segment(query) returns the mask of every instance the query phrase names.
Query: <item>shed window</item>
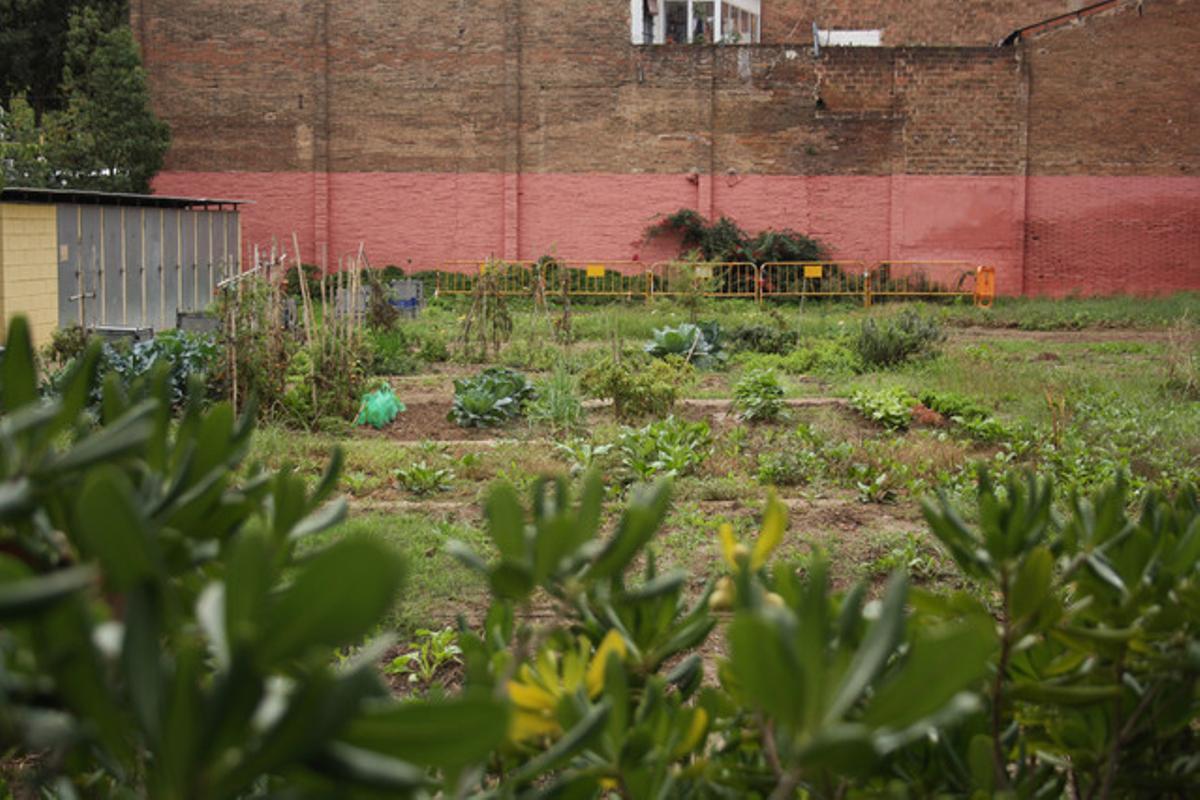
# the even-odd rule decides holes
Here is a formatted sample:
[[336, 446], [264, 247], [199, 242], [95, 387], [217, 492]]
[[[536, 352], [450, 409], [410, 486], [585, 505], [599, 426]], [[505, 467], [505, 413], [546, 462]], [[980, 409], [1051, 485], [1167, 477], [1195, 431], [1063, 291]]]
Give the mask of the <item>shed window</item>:
[[631, 0], [632, 40], [633, 44], [718, 44], [759, 43], [761, 35], [761, 0]]

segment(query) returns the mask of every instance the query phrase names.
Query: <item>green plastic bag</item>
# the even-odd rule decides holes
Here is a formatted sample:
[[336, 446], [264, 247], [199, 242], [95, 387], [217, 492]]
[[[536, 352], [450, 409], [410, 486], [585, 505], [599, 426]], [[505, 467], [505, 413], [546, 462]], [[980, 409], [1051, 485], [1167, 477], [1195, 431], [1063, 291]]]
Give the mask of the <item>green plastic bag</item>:
[[356, 426], [368, 424], [377, 429], [381, 429], [395, 420], [398, 413], [405, 411], [405, 406], [398, 399], [390, 387], [384, 387], [363, 396], [359, 414], [355, 422]]

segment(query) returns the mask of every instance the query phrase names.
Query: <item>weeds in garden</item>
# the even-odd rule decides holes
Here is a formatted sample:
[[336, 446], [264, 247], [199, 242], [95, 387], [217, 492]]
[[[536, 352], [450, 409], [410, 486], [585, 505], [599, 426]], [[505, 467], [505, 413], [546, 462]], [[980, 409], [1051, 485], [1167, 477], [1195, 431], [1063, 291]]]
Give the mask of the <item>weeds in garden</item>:
[[745, 373], [734, 387], [734, 406], [738, 412], [739, 419], [750, 422], [774, 422], [780, 417], [784, 409], [784, 391], [775, 373], [770, 370], [753, 370]]
[[579, 379], [568, 370], [564, 363], [559, 362], [550, 376], [538, 382], [535, 387], [536, 398], [529, 404], [526, 415], [530, 425], [546, 427], [557, 433], [570, 433], [583, 427], [586, 416], [579, 394]]
[[871, 318], [864, 320], [855, 343], [855, 348], [863, 363], [869, 367], [880, 368], [892, 367], [914, 358], [931, 355], [945, 336], [937, 321], [906, 308], [895, 316], [878, 320]]
[[400, 486], [408, 492], [417, 496], [424, 496], [448, 491], [455, 476], [453, 469], [446, 467], [440, 468], [429, 464], [425, 461], [421, 461], [395, 470], [395, 476]]
[[450, 627], [439, 630], [419, 629], [414, 633], [416, 638], [403, 646], [406, 651], [392, 660], [384, 670], [389, 674], [405, 677], [409, 684], [419, 688], [428, 688], [446, 666], [461, 664], [462, 650], [458, 643], [458, 633]]

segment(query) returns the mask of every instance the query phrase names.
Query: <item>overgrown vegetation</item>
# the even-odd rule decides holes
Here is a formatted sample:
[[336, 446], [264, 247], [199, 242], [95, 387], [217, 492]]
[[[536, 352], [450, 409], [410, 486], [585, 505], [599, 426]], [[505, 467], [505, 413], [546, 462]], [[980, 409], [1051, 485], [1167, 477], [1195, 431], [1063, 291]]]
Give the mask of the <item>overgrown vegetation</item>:
[[807, 262], [820, 261], [824, 255], [823, 247], [816, 241], [792, 230], [779, 231], [767, 229], [751, 237], [731, 219], [723, 216], [712, 223], [693, 209], [681, 209], [664, 217], [647, 228], [645, 234], [648, 239], [666, 235], [679, 237], [682, 253], [695, 249], [706, 262], [748, 262], [758, 264], [769, 262]]
[[869, 318], [863, 321], [855, 345], [856, 352], [863, 363], [871, 367], [882, 368], [891, 367], [911, 359], [930, 355], [938, 343], [944, 339], [944, 334], [936, 321], [911, 310], [906, 309], [897, 315], [879, 320]]
[[775, 373], [770, 370], [752, 370], [745, 373], [734, 387], [734, 403], [740, 419], [752, 422], [770, 422], [778, 419], [784, 408], [783, 400], [784, 392]]
[[664, 416], [670, 412], [684, 387], [692, 377], [692, 366], [676, 356], [659, 359], [626, 356], [622, 358], [607, 355], [583, 372], [580, 386], [590, 397], [612, 400], [616, 419], [628, 421], [651, 415]]

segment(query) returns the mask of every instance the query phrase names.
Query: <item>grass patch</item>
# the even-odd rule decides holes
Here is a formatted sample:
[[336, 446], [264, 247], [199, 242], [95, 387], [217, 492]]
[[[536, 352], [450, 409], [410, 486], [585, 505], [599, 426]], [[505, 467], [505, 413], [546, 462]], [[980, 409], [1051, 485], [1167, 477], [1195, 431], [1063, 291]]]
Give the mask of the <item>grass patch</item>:
[[[407, 566], [406, 582], [401, 601], [394, 607], [386, 623], [388, 628], [407, 633], [422, 628], [452, 624], [459, 613], [475, 620], [486, 602], [486, 587], [478, 574], [465, 568], [445, 551], [446, 542], [454, 539], [461, 540], [486, 557], [490, 556], [491, 546], [484, 532], [474, 527], [414, 513], [394, 514], [369, 513], [353, 517], [334, 530], [312, 537], [304, 542], [300, 554], [327, 545], [341, 538], [360, 535], [378, 538], [403, 555]], [[353, 587], [329, 587], [329, 591], [347, 591]]]

